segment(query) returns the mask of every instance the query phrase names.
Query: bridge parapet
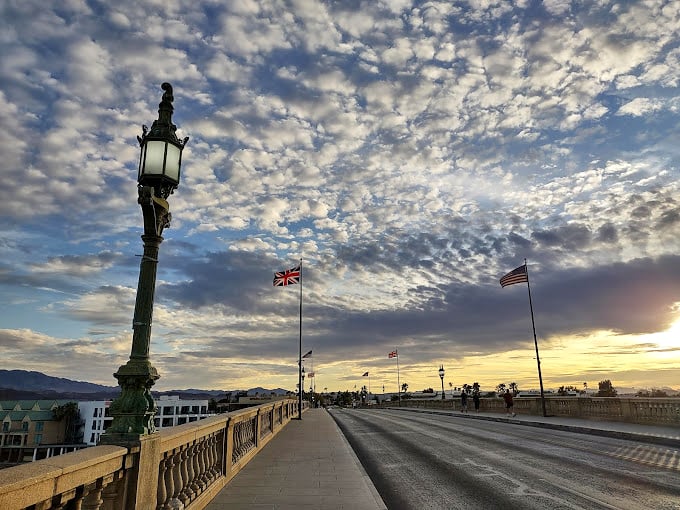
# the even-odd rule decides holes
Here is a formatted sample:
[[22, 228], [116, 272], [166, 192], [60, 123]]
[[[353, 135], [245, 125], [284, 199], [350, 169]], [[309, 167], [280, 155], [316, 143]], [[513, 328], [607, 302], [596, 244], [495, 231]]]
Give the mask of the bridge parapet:
[[0, 507], [4, 510], [39, 510], [77, 508], [85, 510], [117, 510], [124, 508], [131, 510], [202, 510], [215, 496], [298, 412], [298, 401], [286, 399], [165, 429], [144, 438], [137, 444], [125, 446], [101, 445], [51, 458], [0, 470]]
[[[613, 397], [552, 397], [545, 397], [547, 414], [553, 416], [624, 422], [650, 425], [669, 426], [680, 426], [680, 398]], [[423, 400], [413, 399], [402, 399], [401, 407], [413, 407], [460, 410], [460, 398], [444, 400], [434, 399]], [[514, 412], [519, 414], [542, 415], [541, 397], [515, 397], [514, 402]], [[481, 398], [479, 411], [505, 413], [505, 402], [500, 398]], [[397, 403], [393, 401], [380, 404], [387, 407], [394, 407]], [[471, 408], [470, 401], [467, 408]]]

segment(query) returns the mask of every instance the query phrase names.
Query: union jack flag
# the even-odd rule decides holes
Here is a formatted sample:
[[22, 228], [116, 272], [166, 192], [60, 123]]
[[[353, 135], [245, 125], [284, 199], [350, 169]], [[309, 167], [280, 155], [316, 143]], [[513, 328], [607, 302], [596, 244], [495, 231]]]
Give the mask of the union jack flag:
[[398, 356], [397, 350], [396, 350], [394, 351], [393, 351], [388, 354], [388, 358], [393, 358]]
[[301, 271], [301, 266], [299, 265], [294, 268], [290, 269], [280, 272], [276, 272], [273, 281], [273, 286], [285, 286], [300, 283]]

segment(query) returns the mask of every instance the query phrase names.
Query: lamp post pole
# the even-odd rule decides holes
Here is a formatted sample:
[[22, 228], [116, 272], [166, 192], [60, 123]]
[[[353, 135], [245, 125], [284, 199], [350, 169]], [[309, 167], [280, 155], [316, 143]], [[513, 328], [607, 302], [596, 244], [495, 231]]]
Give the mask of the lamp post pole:
[[445, 371], [443, 365], [441, 365], [439, 370], [438, 372], [441, 380], [442, 394], [442, 400], [445, 400], [444, 385], [444, 379]]
[[113, 374], [121, 387], [121, 395], [111, 403], [110, 410], [113, 421], [102, 438], [103, 442], [129, 441], [156, 432], [154, 421], [156, 407], [150, 389], [160, 376], [149, 360], [152, 317], [159, 249], [163, 240], [162, 233], [170, 224], [171, 216], [167, 199], [178, 185], [182, 151], [188, 139], [180, 141], [175, 134], [176, 126], [172, 123], [173, 103], [173, 91], [170, 83], [163, 83], [161, 87], [164, 91], [158, 112], [159, 116], [149, 132], [143, 125], [143, 137], [137, 137], [142, 150], [138, 177], [138, 202], [142, 210], [144, 225], [143, 241], [144, 249], [141, 260], [133, 322], [133, 335], [130, 359]]

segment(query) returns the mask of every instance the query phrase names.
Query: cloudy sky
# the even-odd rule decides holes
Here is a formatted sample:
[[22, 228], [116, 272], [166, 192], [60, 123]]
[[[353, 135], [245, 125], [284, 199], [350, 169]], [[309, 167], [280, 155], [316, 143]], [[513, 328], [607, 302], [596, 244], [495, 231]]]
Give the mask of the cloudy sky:
[[272, 287], [273, 273], [303, 262], [303, 352], [312, 349], [317, 389], [344, 390], [370, 382], [373, 391], [396, 390], [396, 363], [386, 355], [398, 347], [401, 379], [413, 390], [440, 386], [437, 369], [444, 364], [447, 386], [479, 381], [484, 389], [514, 381], [524, 390], [539, 386], [526, 284], [500, 288], [499, 278], [527, 260], [545, 388], [612, 380], [615, 387], [680, 387], [680, 197], [680, 3], [671, 0], [617, 1], [214, 0], [161, 0], [105, 2], [98, 0], [6, 0], [0, 4], [0, 145], [0, 342], [4, 368], [36, 371], [115, 386], [112, 373], [130, 357], [132, 319], [142, 245], [142, 218], [136, 194], [137, 135], [156, 118], [164, 80], [173, 83], [178, 136], [189, 136], [179, 189], [169, 199], [173, 218], [160, 251], [151, 356], [161, 375], [155, 389], [272, 387], [296, 388], [299, 323], [299, 286]]

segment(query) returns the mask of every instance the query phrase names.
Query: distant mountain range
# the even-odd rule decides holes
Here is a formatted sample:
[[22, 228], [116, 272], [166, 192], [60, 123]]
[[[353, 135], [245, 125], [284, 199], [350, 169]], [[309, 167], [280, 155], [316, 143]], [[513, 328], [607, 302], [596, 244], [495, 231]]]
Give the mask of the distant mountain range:
[[[108, 386], [46, 375], [40, 372], [20, 370], [6, 370], [0, 369], [0, 400], [60, 399], [87, 400], [106, 400], [114, 398], [120, 393], [120, 388], [115, 386]], [[249, 397], [256, 394], [267, 395], [273, 392], [277, 395], [285, 395], [287, 390], [279, 388], [270, 390], [260, 387], [245, 390], [208, 390], [196, 389], [176, 390], [159, 392], [153, 391], [153, 395], [179, 395], [195, 399], [219, 399], [228, 394], [233, 394], [244, 391]]]

